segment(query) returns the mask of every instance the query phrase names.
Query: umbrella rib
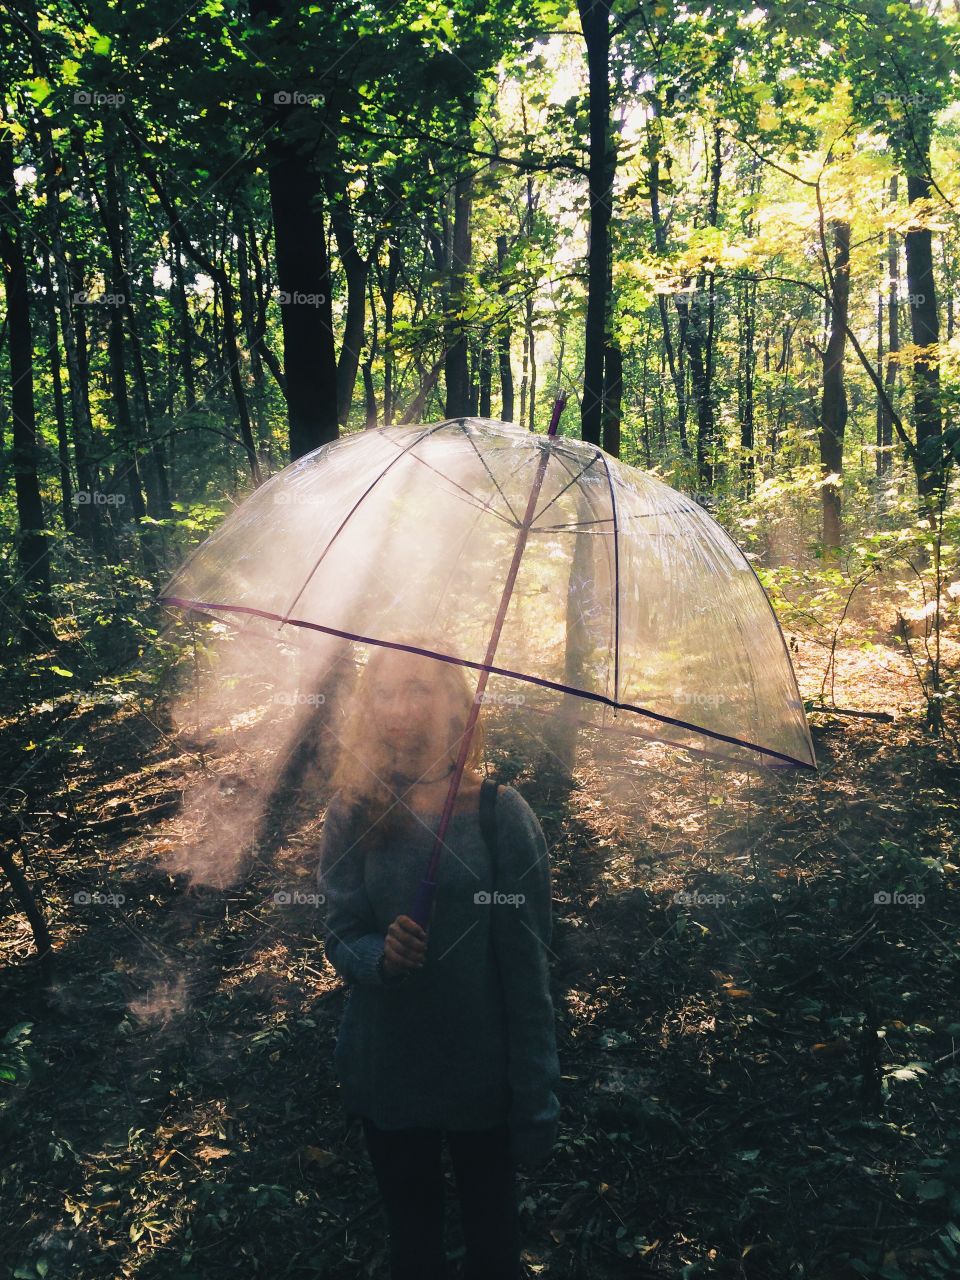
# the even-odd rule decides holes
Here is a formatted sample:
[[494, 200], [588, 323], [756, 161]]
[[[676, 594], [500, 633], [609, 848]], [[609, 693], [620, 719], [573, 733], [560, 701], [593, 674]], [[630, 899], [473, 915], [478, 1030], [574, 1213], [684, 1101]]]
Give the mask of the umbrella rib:
[[610, 492], [611, 511], [613, 523], [614, 567], [615, 578], [614, 591], [615, 620], [614, 627], [614, 700], [618, 700], [619, 688], [620, 634], [620, 569], [619, 546], [619, 528], [617, 506], [614, 491], [614, 487], [609, 465], [605, 456], [602, 457]]
[[[437, 593], [437, 600], [431, 620], [431, 627], [435, 621], [448, 587], [459, 566], [464, 549], [472, 539], [481, 515], [487, 510], [492, 510], [490, 503], [493, 499], [492, 493], [483, 507], [477, 508], [478, 514], [462, 542], [451, 567], [442, 591]], [[498, 513], [493, 513], [509, 525], [509, 521]]]
[[162, 596], [158, 602], [187, 609], [244, 614], [320, 632], [356, 642], [418, 654], [422, 656], [518, 680], [608, 706], [616, 710], [624, 710], [717, 740], [758, 752], [762, 755], [775, 757], [798, 767], [816, 770], [815, 765], [783, 752], [727, 734], [628, 703], [617, 702], [606, 695], [495, 665], [445, 654], [418, 646], [380, 639], [304, 620], [285, 617], [256, 607], [198, 601], [172, 596]]
[[472, 437], [466, 430], [466, 419], [459, 419], [461, 431], [470, 443], [477, 457], [485, 469], [508, 509], [513, 517], [515, 523], [514, 527], [519, 528], [520, 520], [502, 489], [497, 479], [492, 472], [478, 449]]
[[545, 505], [541, 510], [534, 515], [533, 519], [534, 523], [565, 492], [581, 478], [586, 472], [602, 456], [598, 452], [586, 465], [582, 467], [579, 473], [571, 478], [566, 485], [555, 494]]
[[578, 521], [549, 526], [540, 526], [530, 531], [534, 533], [552, 531], [563, 531], [572, 530], [577, 531], [584, 530], [589, 525], [603, 524], [611, 522], [611, 517], [601, 518], [601, 519], [586, 521]]
[[[571, 459], [567, 457], [563, 448], [562, 442], [564, 438], [553, 436], [554, 443], [553, 454], [554, 459], [563, 466], [569, 476], [574, 474], [570, 464]], [[573, 465], [580, 466], [582, 462], [581, 458], [575, 454], [573, 461]]]
[[[680, 743], [667, 737], [636, 728], [624, 729], [617, 728], [617, 732], [632, 739], [637, 739], [643, 742], [655, 743], [702, 757], [727, 765], [731, 764], [731, 757], [718, 750], [692, 743]], [[577, 717], [575, 722], [596, 733], [603, 733], [603, 729], [588, 719]], [[669, 778], [671, 775], [633, 761], [634, 766]], [[632, 776], [631, 770], [616, 770], [608, 762], [605, 767], [609, 770]], [[543, 709], [530, 705], [529, 710], [542, 715], [551, 714]], [[762, 753], [764, 749], [742, 744], [745, 749], [756, 750]], [[772, 768], [767, 763], [762, 761], [763, 768]], [[783, 757], [794, 763], [798, 763], [791, 757]]]
[[372, 481], [352, 506], [328, 541], [326, 546], [303, 582], [294, 598], [287, 608], [283, 617], [278, 618], [282, 625], [287, 622], [290, 610], [297, 604], [330, 548], [360, 505], [388, 471], [412, 448], [423, 439], [439, 430], [445, 424], [441, 424], [420, 434], [392, 459]]
[[[514, 522], [495, 510], [490, 504], [489, 500], [481, 506], [476, 500], [476, 495], [466, 488], [439, 471], [424, 459], [415, 454], [410, 454], [411, 458], [427, 468], [465, 495], [464, 501], [482, 513], [486, 511], [510, 527], [516, 527]], [[395, 443], [392, 439], [389, 443]]]

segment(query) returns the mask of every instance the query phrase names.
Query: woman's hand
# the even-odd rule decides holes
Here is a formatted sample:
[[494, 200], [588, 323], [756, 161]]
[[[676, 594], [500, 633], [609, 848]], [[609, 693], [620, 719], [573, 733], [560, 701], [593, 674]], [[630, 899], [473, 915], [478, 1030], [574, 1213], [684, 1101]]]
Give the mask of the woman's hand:
[[426, 949], [427, 935], [422, 927], [406, 915], [399, 915], [389, 927], [385, 940], [383, 968], [386, 975], [391, 976], [416, 970], [423, 966]]

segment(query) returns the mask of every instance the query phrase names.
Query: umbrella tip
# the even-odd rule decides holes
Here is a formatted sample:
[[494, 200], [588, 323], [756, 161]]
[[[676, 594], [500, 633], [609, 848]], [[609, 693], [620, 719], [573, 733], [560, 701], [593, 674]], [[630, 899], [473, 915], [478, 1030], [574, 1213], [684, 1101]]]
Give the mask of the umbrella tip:
[[550, 424], [548, 430], [548, 436], [552, 437], [556, 435], [558, 428], [560, 419], [567, 402], [567, 393], [561, 390], [554, 403]]

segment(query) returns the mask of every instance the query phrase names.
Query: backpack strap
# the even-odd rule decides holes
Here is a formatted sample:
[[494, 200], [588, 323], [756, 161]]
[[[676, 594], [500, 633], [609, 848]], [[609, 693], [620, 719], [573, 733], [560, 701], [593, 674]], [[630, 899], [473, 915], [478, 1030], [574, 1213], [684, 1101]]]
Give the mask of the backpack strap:
[[500, 783], [486, 777], [481, 784], [479, 800], [479, 820], [482, 834], [491, 858], [493, 870], [493, 884], [496, 885], [498, 865], [496, 820], [495, 815], [496, 798]]

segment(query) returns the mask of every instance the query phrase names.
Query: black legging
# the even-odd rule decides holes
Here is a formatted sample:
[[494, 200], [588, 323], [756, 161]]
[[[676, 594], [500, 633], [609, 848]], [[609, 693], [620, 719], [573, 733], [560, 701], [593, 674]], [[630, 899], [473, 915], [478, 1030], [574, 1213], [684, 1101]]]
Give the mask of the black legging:
[[[390, 1236], [391, 1280], [446, 1280], [443, 1222], [444, 1218], [440, 1129], [411, 1128], [393, 1131], [380, 1129], [364, 1116], [363, 1128], [374, 1172], [387, 1215]], [[447, 1140], [457, 1187], [466, 1252], [465, 1277], [469, 1280], [521, 1280], [519, 1218], [514, 1167], [508, 1147], [508, 1131], [506, 1125], [479, 1131], [447, 1131]]]

